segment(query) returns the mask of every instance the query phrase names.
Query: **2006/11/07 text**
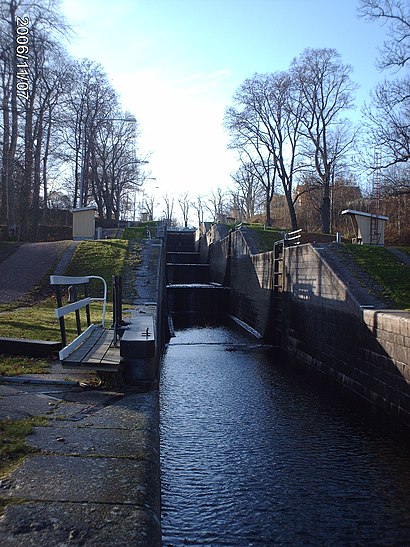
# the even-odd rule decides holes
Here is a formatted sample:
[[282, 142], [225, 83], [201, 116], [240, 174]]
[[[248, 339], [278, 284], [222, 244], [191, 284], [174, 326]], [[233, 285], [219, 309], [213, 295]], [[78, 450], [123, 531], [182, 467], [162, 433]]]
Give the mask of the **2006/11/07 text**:
[[29, 17], [16, 17], [16, 56], [17, 62], [16, 67], [17, 71], [16, 76], [17, 74], [17, 96], [28, 100], [29, 96], [29, 85], [28, 81], [29, 69], [28, 59], [29, 47]]

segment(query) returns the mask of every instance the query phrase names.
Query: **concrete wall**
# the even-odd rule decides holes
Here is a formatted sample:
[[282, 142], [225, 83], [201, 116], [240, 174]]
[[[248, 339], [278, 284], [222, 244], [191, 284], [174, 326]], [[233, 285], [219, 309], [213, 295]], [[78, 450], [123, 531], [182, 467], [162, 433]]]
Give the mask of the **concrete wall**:
[[254, 255], [237, 252], [244, 248], [240, 237], [234, 237], [233, 242], [233, 252], [230, 263], [230, 283], [231, 293], [230, 310], [232, 315], [243, 321], [265, 338], [270, 339], [272, 323], [272, 305], [273, 301], [272, 282], [273, 252]]
[[362, 309], [348, 289], [311, 245], [304, 245], [299, 247], [286, 249], [284, 265], [286, 306], [285, 305], [283, 337], [285, 349], [292, 355], [333, 378], [364, 398], [410, 426], [410, 314], [400, 311], [383, 311]]
[[200, 248], [203, 255], [209, 256], [210, 266], [210, 281], [229, 286], [231, 290], [230, 303], [230, 313], [254, 329], [263, 337], [270, 338], [272, 305], [272, 281], [273, 253], [251, 254], [249, 246], [243, 233], [239, 230], [230, 232], [224, 238], [219, 225], [214, 225], [201, 240]]

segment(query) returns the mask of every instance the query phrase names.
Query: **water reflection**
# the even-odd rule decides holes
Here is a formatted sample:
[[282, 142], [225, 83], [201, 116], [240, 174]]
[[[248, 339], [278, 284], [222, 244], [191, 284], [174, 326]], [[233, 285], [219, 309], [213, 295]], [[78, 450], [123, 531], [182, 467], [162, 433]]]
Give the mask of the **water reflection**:
[[178, 332], [165, 354], [160, 390], [161, 415], [162, 494], [164, 545], [306, 545], [407, 545], [410, 537], [410, 487], [409, 450], [405, 443], [377, 428], [370, 419], [353, 409], [347, 410], [344, 399], [319, 387], [296, 369], [275, 361], [267, 349], [246, 341], [238, 333], [222, 328], [193, 328]]

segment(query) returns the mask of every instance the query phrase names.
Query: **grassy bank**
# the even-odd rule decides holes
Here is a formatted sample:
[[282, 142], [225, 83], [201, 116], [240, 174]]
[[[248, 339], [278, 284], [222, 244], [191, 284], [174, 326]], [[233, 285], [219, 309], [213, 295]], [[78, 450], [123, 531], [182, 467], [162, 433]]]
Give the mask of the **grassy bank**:
[[[127, 255], [128, 242], [124, 240], [114, 240], [88, 241], [82, 242], [77, 248], [65, 274], [71, 276], [94, 275], [103, 277], [107, 283], [108, 287], [108, 300], [111, 300], [112, 282], [112, 275], [121, 275]], [[90, 294], [95, 295], [97, 291], [101, 295], [101, 282], [95, 280], [91, 282]]]
[[362, 245], [344, 244], [344, 248], [353, 258], [362, 271], [371, 279], [378, 283], [382, 289], [384, 296], [394, 302], [397, 309], [410, 309], [410, 281], [409, 268], [384, 247]]
[[20, 420], [0, 420], [0, 478], [2, 478], [20, 464], [27, 455], [37, 452], [38, 451], [26, 443], [26, 437], [33, 431], [33, 427], [47, 424], [47, 419], [40, 417], [33, 417]]
[[[139, 260], [139, 254], [134, 248], [128, 253], [128, 240], [104, 240], [102, 241], [84, 241], [77, 248], [66, 273], [73, 276], [96, 275], [103, 277], [107, 281], [108, 289], [108, 299], [111, 300], [111, 275], [119, 275], [126, 270], [126, 275], [131, 276], [135, 265]], [[54, 314], [56, 304], [54, 296], [37, 301], [34, 305], [16, 307], [12, 304], [7, 306], [7, 311], [0, 312], [0, 336], [4, 337], [60, 341], [59, 323]], [[0, 356], [0, 375], [6, 375], [21, 374], [26, 372], [37, 373], [44, 372], [48, 367], [47, 361], [39, 359], [32, 359], [28, 357], [22, 357]], [[70, 314], [66, 319], [67, 336], [70, 341], [76, 337], [75, 314]], [[91, 307], [91, 322], [101, 322], [101, 304], [95, 302]], [[95, 287], [91, 287], [90, 294], [95, 297], [100, 292], [101, 282], [96, 281]], [[107, 317], [113, 311], [110, 302], [107, 306]], [[85, 326], [85, 311], [82, 309], [82, 321]]]
[[148, 221], [143, 223], [139, 226], [128, 227], [124, 229], [121, 235], [121, 239], [126, 240], [133, 240], [140, 241], [145, 238], [155, 236], [157, 223], [156, 221]]

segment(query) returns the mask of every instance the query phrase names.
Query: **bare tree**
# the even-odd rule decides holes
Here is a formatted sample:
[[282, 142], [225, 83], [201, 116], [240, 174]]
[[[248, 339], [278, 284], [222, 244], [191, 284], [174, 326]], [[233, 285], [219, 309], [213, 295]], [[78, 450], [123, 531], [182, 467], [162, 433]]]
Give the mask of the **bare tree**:
[[406, 164], [396, 164], [384, 170], [382, 180], [382, 193], [387, 197], [410, 194], [410, 167]]
[[61, 107], [61, 147], [63, 160], [72, 165], [74, 185], [72, 189], [73, 207], [84, 206], [90, 203], [96, 204], [99, 214], [103, 218], [119, 220], [121, 209], [123, 205], [122, 198], [131, 190], [135, 190], [139, 184], [138, 161], [136, 157], [136, 141], [138, 134], [138, 124], [130, 114], [121, 110], [117, 94], [110, 84], [108, 77], [100, 65], [86, 59], [73, 64], [71, 81], [67, 87], [65, 100]]
[[[381, 162], [382, 167], [388, 167], [395, 164], [409, 161], [410, 157], [410, 77], [407, 73], [404, 77], [385, 81], [378, 84], [372, 96], [372, 105], [365, 108], [364, 113], [367, 120], [370, 147], [377, 147], [383, 155]], [[370, 21], [378, 21], [388, 26], [388, 38], [385, 42], [378, 59], [378, 65], [381, 69], [392, 68], [397, 70], [408, 67], [410, 56], [410, 5], [408, 0], [360, 0], [359, 13], [366, 19]], [[377, 168], [376, 164], [371, 166], [373, 169]]]
[[[365, 121], [367, 128], [367, 139], [370, 150], [378, 149], [382, 155], [381, 165], [385, 168], [398, 163], [404, 163], [410, 160], [410, 78], [405, 78], [393, 81], [385, 81], [377, 85], [372, 95], [372, 105], [364, 108]], [[373, 164], [373, 153], [367, 163], [374, 169], [378, 167]]]
[[163, 197], [164, 207], [165, 205], [163, 212], [163, 217], [167, 225], [168, 226], [172, 226], [174, 221], [173, 217], [174, 201], [174, 197], [171, 196], [167, 194], [166, 193]]
[[237, 171], [231, 175], [236, 187], [232, 190], [234, 217], [241, 221], [252, 222], [259, 205], [264, 200], [261, 195], [263, 188], [258, 176], [255, 172], [251, 163], [246, 163], [241, 165]]
[[[42, 157], [41, 150], [46, 122], [45, 111], [50, 108], [51, 95], [43, 93], [45, 86], [45, 69], [58, 41], [69, 30], [58, 9], [58, 2], [54, 0], [39, 0], [33, 4], [17, 0], [7, 0], [0, 4], [0, 30], [1, 96], [3, 124], [2, 147], [2, 164], [1, 197], [3, 216], [7, 224], [10, 237], [18, 236], [28, 237], [28, 217], [30, 208], [34, 212], [33, 229], [36, 229], [39, 204], [40, 165], [43, 161], [43, 173], [47, 160]], [[17, 231], [17, 223], [21, 224]]]
[[410, 169], [408, 164], [396, 164], [384, 170], [381, 178], [380, 199], [380, 208], [389, 218], [386, 234], [391, 242], [397, 244], [406, 245], [410, 245], [410, 227], [408, 223], [410, 207]]
[[226, 209], [226, 205], [225, 201], [226, 197], [224, 191], [219, 187], [215, 190], [213, 189], [208, 195], [207, 201], [205, 207], [211, 214], [214, 221], [218, 221], [225, 215]]
[[184, 228], [188, 227], [189, 211], [191, 203], [190, 202], [188, 193], [186, 192], [178, 198], [178, 203], [179, 203], [183, 218]]
[[292, 63], [291, 70], [292, 79], [300, 94], [298, 113], [300, 124], [299, 129], [305, 143], [305, 154], [308, 159], [312, 158], [313, 166], [322, 187], [322, 202], [321, 207], [322, 229], [325, 234], [330, 232], [330, 192], [334, 167], [342, 151], [349, 147], [353, 141], [353, 136], [345, 136], [342, 141], [338, 128], [341, 121], [341, 113], [353, 106], [353, 99], [357, 86], [350, 78], [351, 66], [342, 64], [340, 55], [335, 49], [312, 49], [308, 48]]
[[293, 182], [295, 173], [298, 167], [297, 160], [297, 145], [299, 137], [299, 131], [300, 117], [297, 112], [301, 105], [294, 88], [288, 72], [280, 72], [273, 74], [260, 75], [256, 74], [241, 85], [234, 98], [237, 108], [228, 108], [225, 117], [225, 125], [233, 138], [230, 146], [239, 150], [248, 157], [246, 163], [252, 164], [254, 172], [260, 175], [259, 179], [265, 190], [265, 200], [266, 220], [267, 224], [271, 225], [270, 210], [270, 205], [275, 189], [275, 180], [277, 176], [280, 180], [285, 194], [293, 229], [297, 229], [297, 220], [294, 207], [293, 192]]
[[192, 201], [191, 204], [192, 208], [196, 211], [197, 215], [198, 225], [199, 228], [204, 221], [204, 205], [202, 196], [198, 195], [195, 201]]
[[410, 59], [410, 5], [408, 0], [359, 0], [359, 4], [358, 11], [360, 15], [369, 21], [378, 21], [388, 26], [388, 38], [380, 52], [378, 63], [379, 68], [384, 69], [393, 67], [400, 68], [405, 66]]
[[113, 111], [113, 116], [119, 116], [104, 120], [97, 125], [91, 152], [90, 177], [92, 197], [96, 203], [101, 216], [110, 219], [114, 216], [117, 221], [119, 221], [123, 195], [128, 195], [128, 191], [135, 191], [139, 185], [138, 168], [139, 164], [135, 156], [136, 121], [127, 113], [119, 111]]

